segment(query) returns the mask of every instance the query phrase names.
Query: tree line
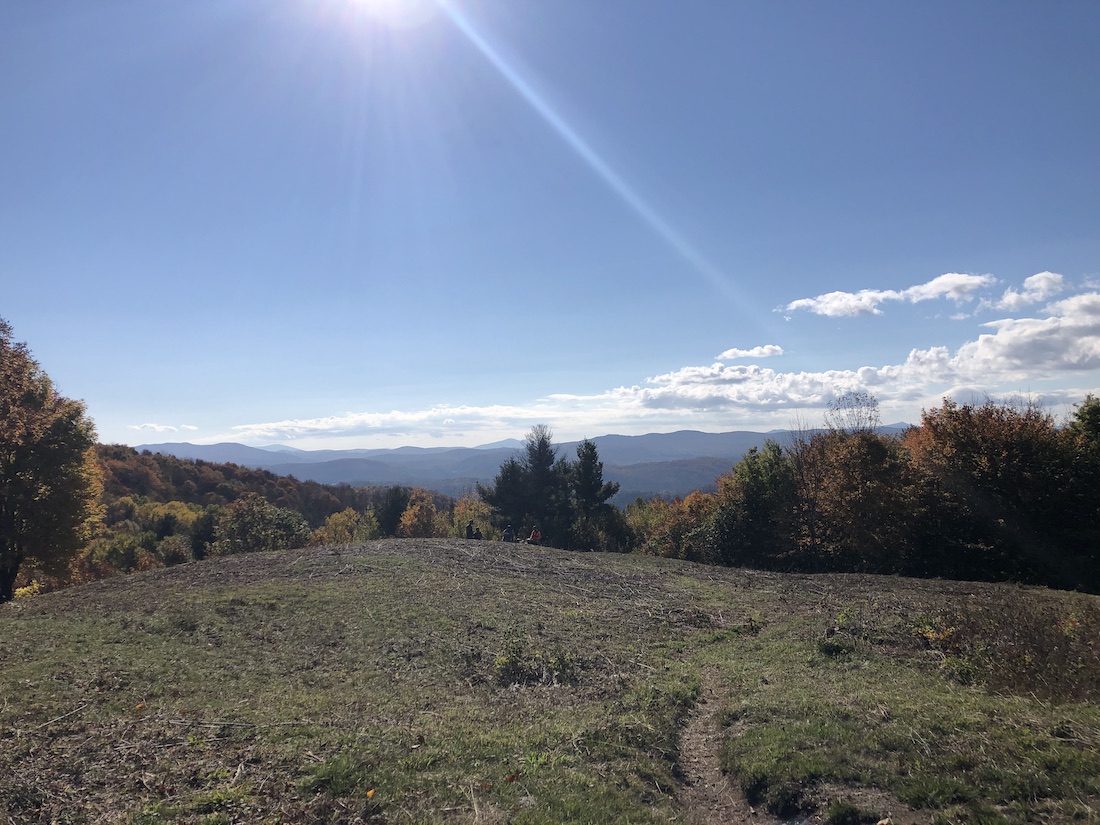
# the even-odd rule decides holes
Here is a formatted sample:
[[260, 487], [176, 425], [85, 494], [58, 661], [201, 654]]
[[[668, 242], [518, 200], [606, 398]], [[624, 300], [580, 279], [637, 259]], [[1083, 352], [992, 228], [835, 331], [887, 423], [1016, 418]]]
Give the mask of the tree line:
[[719, 480], [715, 494], [696, 493], [673, 501], [635, 501], [625, 513], [637, 550], [707, 563], [788, 571], [865, 572], [973, 580], [1013, 581], [1100, 592], [1100, 399], [1089, 394], [1063, 425], [1034, 403], [1025, 400], [963, 404], [945, 399], [939, 408], [923, 411], [920, 424], [896, 436], [878, 432], [877, 404], [872, 396], [856, 393], [838, 399], [820, 430], [798, 429], [786, 445], [771, 441], [752, 451]]
[[773, 440], [751, 451], [717, 482], [717, 491], [672, 499], [637, 500], [622, 510], [610, 503], [619, 485], [605, 481], [597, 446], [582, 440], [573, 458], [560, 456], [548, 426], [533, 427], [521, 451], [503, 463], [493, 481], [458, 499], [417, 488], [323, 485], [230, 464], [185, 460], [119, 445], [99, 445], [82, 403], [61, 396], [7, 323], [0, 319], [0, 602], [10, 600], [18, 587], [45, 588], [220, 555], [323, 544], [349, 544], [386, 536], [460, 538], [472, 520], [487, 540], [500, 539], [508, 528], [521, 537], [537, 526], [546, 544], [565, 549], [647, 553], [703, 563], [791, 571], [845, 571], [1025, 582], [1100, 592], [1100, 399], [1088, 394], [1065, 423], [1027, 401], [966, 405], [946, 400], [900, 436], [880, 433], [876, 399], [865, 393], [846, 393], [831, 406], [821, 428], [798, 427], [785, 445]]

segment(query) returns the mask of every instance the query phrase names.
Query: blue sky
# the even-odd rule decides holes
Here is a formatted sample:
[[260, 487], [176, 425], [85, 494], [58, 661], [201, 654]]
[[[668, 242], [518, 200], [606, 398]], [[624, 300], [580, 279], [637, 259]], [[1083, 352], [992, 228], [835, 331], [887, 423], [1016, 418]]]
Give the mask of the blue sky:
[[884, 422], [912, 421], [942, 401], [1029, 396], [1060, 417], [1100, 383], [1100, 5], [1095, 2], [872, 2], [653, 0], [44, 0], [0, 4], [0, 310], [65, 395], [84, 399], [103, 442], [224, 441], [317, 448], [474, 445], [523, 435], [538, 422], [561, 439], [688, 429], [761, 431], [818, 422], [836, 394], [860, 388], [876, 395]]

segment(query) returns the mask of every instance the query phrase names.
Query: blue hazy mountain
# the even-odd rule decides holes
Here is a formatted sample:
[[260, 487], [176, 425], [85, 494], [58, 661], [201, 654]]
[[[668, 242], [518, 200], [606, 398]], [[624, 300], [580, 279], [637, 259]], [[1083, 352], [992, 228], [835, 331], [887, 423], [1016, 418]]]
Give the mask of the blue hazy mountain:
[[[472, 492], [478, 482], [491, 483], [502, 463], [522, 450], [523, 441], [512, 439], [471, 448], [403, 447], [390, 449], [306, 450], [280, 445], [255, 447], [234, 443], [211, 444], [171, 443], [141, 445], [137, 449], [189, 459], [240, 465], [327, 484], [423, 486], [452, 496]], [[693, 490], [714, 490], [716, 478], [727, 472], [753, 447], [761, 448], [768, 438], [786, 446], [792, 436], [788, 431], [708, 433], [688, 430], [635, 436], [607, 435], [593, 438], [603, 462], [605, 479], [620, 483], [619, 504], [640, 496], [683, 496]], [[573, 457], [578, 441], [557, 444], [560, 457]], [[904, 430], [905, 424], [881, 428], [887, 432]]]

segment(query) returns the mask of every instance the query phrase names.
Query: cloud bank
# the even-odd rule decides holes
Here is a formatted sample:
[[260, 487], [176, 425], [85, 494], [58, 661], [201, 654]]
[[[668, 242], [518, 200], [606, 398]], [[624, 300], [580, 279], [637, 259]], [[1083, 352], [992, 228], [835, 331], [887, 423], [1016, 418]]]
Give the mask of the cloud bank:
[[[1061, 275], [1044, 271], [1025, 280], [1020, 289], [1007, 288], [998, 298], [981, 298], [986, 310], [1018, 313], [978, 324], [974, 338], [953, 349], [943, 345], [912, 349], [901, 363], [869, 364], [854, 369], [798, 370], [729, 361], [788, 358], [783, 347], [776, 344], [728, 348], [710, 365], [690, 365], [592, 395], [556, 394], [516, 405], [439, 405], [417, 411], [353, 412], [327, 417], [241, 425], [210, 439], [260, 443], [341, 438], [371, 439], [384, 436], [387, 443], [480, 443], [523, 434], [535, 423], [549, 423], [561, 438], [686, 428], [697, 429], [784, 428], [803, 415], [815, 421], [835, 398], [851, 389], [874, 393], [885, 416], [914, 422], [922, 409], [938, 406], [944, 397], [1032, 395], [1037, 401], [1069, 405], [1098, 390], [1100, 371], [1100, 291], [1088, 291], [1043, 304], [1068, 289]], [[867, 290], [860, 293], [831, 293], [787, 305], [839, 318], [880, 313], [886, 301], [920, 302], [934, 300], [974, 302], [997, 281], [990, 275], [947, 274], [905, 290]]]
[[789, 311], [806, 310], [816, 314], [834, 317], [845, 317], [882, 314], [881, 304], [892, 301], [915, 303], [938, 299], [949, 299], [958, 304], [974, 300], [980, 291], [997, 282], [992, 275], [978, 275], [954, 273], [946, 273], [926, 283], [901, 290], [881, 290], [865, 289], [854, 293], [836, 291], [810, 298], [799, 299], [791, 302], [781, 309]]
[[192, 425], [173, 425], [153, 423], [145, 423], [137, 425], [129, 425], [129, 429], [137, 431], [149, 431], [159, 433], [186, 431], [198, 431], [199, 427]]

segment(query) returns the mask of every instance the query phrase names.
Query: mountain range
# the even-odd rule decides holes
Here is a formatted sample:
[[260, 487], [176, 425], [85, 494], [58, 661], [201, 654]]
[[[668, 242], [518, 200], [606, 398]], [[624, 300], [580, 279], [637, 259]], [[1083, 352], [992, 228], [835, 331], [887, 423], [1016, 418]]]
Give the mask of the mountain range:
[[[200, 445], [183, 442], [139, 445], [137, 449], [189, 459], [234, 464], [327, 484], [419, 486], [457, 497], [475, 491], [477, 483], [491, 483], [503, 462], [522, 451], [523, 441], [512, 439], [472, 448], [402, 447], [389, 449], [303, 450], [283, 445], [255, 447], [234, 443]], [[695, 490], [713, 491], [718, 477], [728, 472], [750, 449], [762, 447], [769, 438], [785, 446], [791, 441], [790, 431], [708, 433], [688, 430], [635, 436], [607, 435], [593, 438], [603, 462], [605, 480], [619, 482], [620, 491], [614, 502], [621, 505], [638, 498], [683, 496]], [[578, 442], [557, 444], [559, 456], [573, 458]], [[904, 430], [908, 425], [900, 424], [882, 428], [886, 432]]]

